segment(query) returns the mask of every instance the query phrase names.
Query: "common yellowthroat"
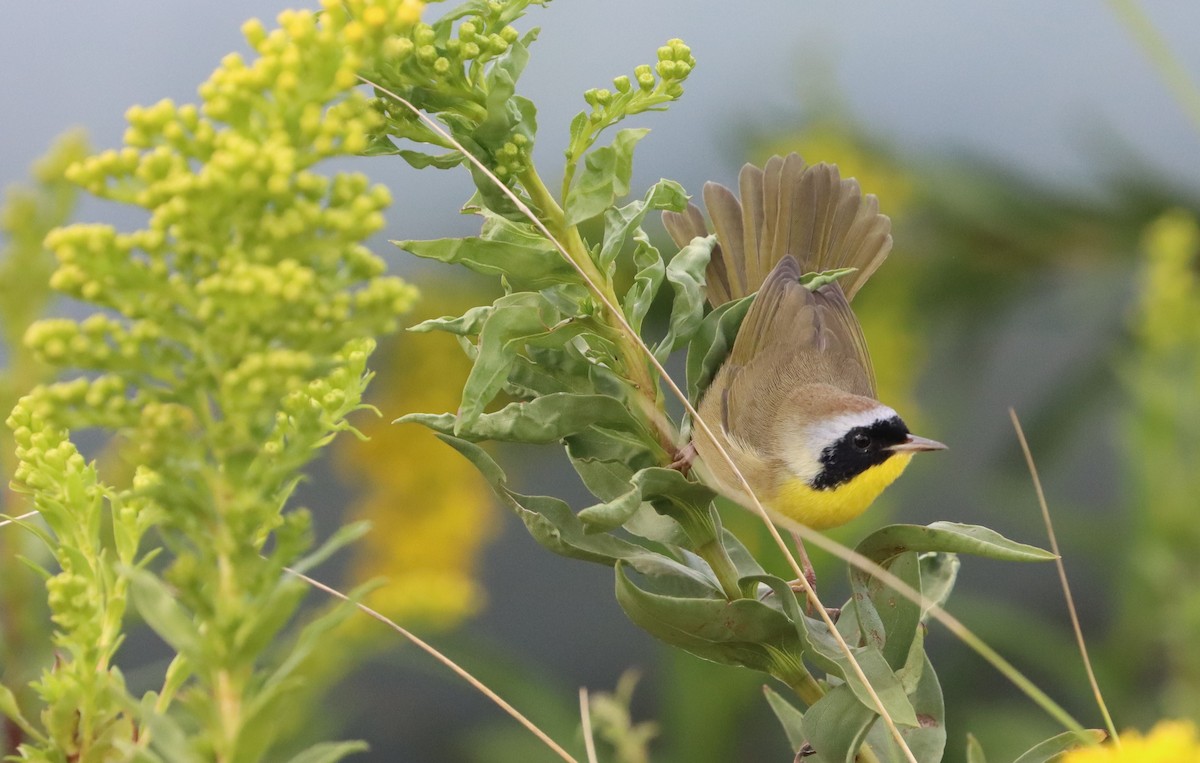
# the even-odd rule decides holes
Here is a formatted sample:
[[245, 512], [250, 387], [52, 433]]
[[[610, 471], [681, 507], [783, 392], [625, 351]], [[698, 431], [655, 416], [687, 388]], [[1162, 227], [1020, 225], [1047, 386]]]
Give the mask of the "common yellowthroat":
[[[806, 165], [797, 153], [784, 158], [774, 156], [761, 168], [746, 164], [739, 175], [740, 201], [727, 187], [711, 182], [704, 185], [704, 200], [718, 239], [706, 272], [708, 300], [714, 307], [756, 293], [728, 356], [703, 395], [698, 410], [766, 508], [816, 529], [835, 527], [856, 518], [902, 473], [916, 452], [945, 449], [941, 443], [911, 434], [897, 412], [876, 399], [874, 375], [864, 336], [849, 303], [891, 250], [890, 219], [879, 213], [877, 198], [863, 194], [856, 180], [841, 178], [835, 165]], [[751, 506], [750, 500], [712, 442], [697, 428], [692, 435], [702, 479], [740, 505]], [[664, 224], [680, 247], [709, 232], [700, 209], [691, 204], [686, 213], [664, 212]], [[800, 283], [802, 274], [854, 267], [855, 271], [813, 290]]]

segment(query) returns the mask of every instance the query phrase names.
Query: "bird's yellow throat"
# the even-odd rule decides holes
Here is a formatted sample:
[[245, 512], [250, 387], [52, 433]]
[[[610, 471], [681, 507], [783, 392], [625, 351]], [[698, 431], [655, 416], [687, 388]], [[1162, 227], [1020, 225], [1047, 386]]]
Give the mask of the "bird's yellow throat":
[[883, 490], [899, 477], [912, 458], [913, 453], [898, 453], [858, 474], [849, 480], [832, 488], [823, 490], [815, 489], [802, 480], [793, 478], [784, 481], [768, 502], [771, 509], [814, 529], [825, 529], [841, 525], [857, 517], [869, 507]]

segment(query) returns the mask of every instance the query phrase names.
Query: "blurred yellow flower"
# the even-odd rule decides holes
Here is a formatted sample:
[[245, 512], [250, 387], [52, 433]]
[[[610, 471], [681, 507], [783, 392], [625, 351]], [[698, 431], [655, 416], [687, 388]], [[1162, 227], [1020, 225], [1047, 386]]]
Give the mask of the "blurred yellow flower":
[[1173, 346], [1195, 346], [1200, 339], [1200, 286], [1197, 282], [1196, 260], [1200, 252], [1200, 226], [1190, 212], [1174, 210], [1162, 215], [1146, 228], [1143, 238], [1143, 247], [1148, 261], [1141, 300], [1143, 307], [1138, 333], [1150, 350], [1164, 350]]
[[1108, 745], [1080, 748], [1067, 753], [1061, 763], [1200, 763], [1200, 737], [1194, 724], [1183, 721], [1160, 721], [1145, 737], [1134, 730], [1121, 735], [1121, 746]]
[[[420, 425], [390, 423], [408, 412], [437, 412], [454, 410], [471, 364], [454, 341], [443, 333], [407, 334], [381, 348], [377, 375], [367, 397], [384, 415], [360, 426], [370, 440], [339, 439], [335, 454], [340, 471], [350, 484], [361, 485], [362, 497], [349, 509], [350, 519], [370, 521], [372, 527], [367, 537], [356, 545], [351, 574], [356, 583], [381, 577], [387, 582], [368, 596], [366, 603], [400, 622], [450, 628], [480, 609], [485, 593], [475, 574], [482, 549], [495, 533], [496, 519], [492, 493], [473, 466]], [[458, 284], [454, 298], [435, 284], [422, 286], [424, 318], [451, 313], [477, 303]]]

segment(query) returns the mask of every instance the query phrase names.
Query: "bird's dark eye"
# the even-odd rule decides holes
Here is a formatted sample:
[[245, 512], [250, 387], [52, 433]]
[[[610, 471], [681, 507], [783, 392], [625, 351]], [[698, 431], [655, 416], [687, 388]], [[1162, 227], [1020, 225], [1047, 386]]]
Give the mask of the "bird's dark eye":
[[858, 433], [853, 436], [852, 443], [857, 450], [865, 452], [870, 447], [872, 440], [870, 436], [864, 433]]

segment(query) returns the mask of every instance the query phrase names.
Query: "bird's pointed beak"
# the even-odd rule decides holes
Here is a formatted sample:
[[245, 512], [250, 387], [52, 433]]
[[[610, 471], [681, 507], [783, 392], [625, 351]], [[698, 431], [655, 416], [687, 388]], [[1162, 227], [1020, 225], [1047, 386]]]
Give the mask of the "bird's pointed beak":
[[940, 442], [926, 438], [910, 434], [904, 442], [892, 446], [886, 449], [894, 453], [911, 453], [929, 451], [943, 450], [948, 449], [946, 445]]

